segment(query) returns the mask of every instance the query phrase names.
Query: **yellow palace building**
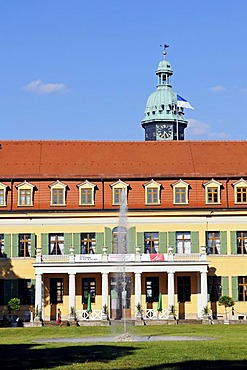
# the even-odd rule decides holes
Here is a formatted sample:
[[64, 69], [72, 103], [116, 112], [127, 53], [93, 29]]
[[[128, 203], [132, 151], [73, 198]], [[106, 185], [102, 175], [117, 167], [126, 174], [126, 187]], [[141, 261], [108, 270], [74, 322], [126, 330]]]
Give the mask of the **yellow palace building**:
[[[237, 320], [247, 320], [247, 162], [246, 158], [247, 142], [219, 141], [185, 141], [183, 135], [188, 123], [184, 118], [184, 102], [172, 89], [171, 82], [172, 70], [164, 51], [164, 58], [157, 68], [158, 86], [148, 99], [142, 125], [145, 131], [145, 142], [47, 141], [1, 141], [0, 162], [0, 315], [6, 314], [8, 301], [15, 296], [21, 300], [20, 316], [25, 320], [48, 321], [56, 320], [58, 307], [62, 312], [62, 319], [66, 320], [75, 315], [80, 323], [92, 321], [101, 322], [108, 316], [111, 320], [123, 318], [136, 319], [141, 308], [144, 320], [163, 321], [170, 319], [170, 313], [174, 310], [178, 319], [202, 319], [206, 306], [211, 310], [214, 319], [224, 319], [224, 308], [217, 303], [221, 295], [231, 296], [236, 303], [230, 318]], [[124, 224], [119, 223], [119, 209], [123, 193], [125, 201]]]

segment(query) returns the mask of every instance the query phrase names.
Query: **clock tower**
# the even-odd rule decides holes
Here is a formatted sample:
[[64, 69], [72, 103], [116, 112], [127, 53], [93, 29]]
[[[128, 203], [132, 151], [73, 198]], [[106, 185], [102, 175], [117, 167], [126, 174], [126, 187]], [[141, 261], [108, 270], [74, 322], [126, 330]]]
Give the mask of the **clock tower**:
[[156, 89], [149, 97], [146, 104], [145, 116], [141, 124], [145, 131], [145, 141], [156, 141], [179, 140], [184, 140], [184, 130], [187, 126], [188, 122], [184, 118], [184, 107], [178, 107], [177, 100], [177, 94], [172, 90], [171, 77], [173, 74], [170, 64], [166, 59], [166, 51], [167, 45], [165, 45], [163, 54], [165, 58], [159, 64], [156, 73], [158, 80], [158, 84]]

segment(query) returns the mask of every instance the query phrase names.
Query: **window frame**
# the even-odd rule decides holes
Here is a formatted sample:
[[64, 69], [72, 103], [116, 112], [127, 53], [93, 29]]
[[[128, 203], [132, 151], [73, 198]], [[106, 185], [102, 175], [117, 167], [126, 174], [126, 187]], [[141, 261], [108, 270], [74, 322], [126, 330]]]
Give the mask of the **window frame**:
[[[209, 255], [220, 255], [221, 253], [221, 235], [220, 231], [207, 231], [206, 234], [207, 253]], [[212, 245], [208, 245], [211, 243], [209, 243], [211, 240]], [[218, 246], [217, 244], [218, 241]], [[210, 248], [210, 253], [209, 251]], [[219, 235], [216, 235], [217, 234]]]
[[95, 303], [96, 299], [96, 279], [92, 277], [87, 277], [89, 278], [82, 278], [82, 304], [87, 304], [88, 300], [88, 294], [90, 291], [90, 295], [91, 303]]
[[[232, 184], [234, 188], [234, 203], [237, 204], [246, 204], [247, 202], [247, 181], [245, 181], [242, 177], [240, 180]], [[240, 192], [240, 201], [238, 200], [239, 196], [239, 190]], [[245, 190], [245, 194], [244, 194], [243, 190]], [[245, 200], [243, 200], [244, 196], [245, 196]]]
[[50, 278], [50, 304], [59, 304], [63, 303], [64, 289], [64, 279], [62, 278]]
[[[26, 180], [22, 183], [17, 185], [16, 187], [18, 190], [18, 207], [31, 207], [33, 206], [34, 190], [35, 186], [29, 183]], [[29, 201], [26, 200], [30, 199], [29, 200]]]
[[[242, 255], [247, 254], [247, 235], [247, 231], [238, 231], [236, 232], [237, 244], [237, 254]], [[246, 235], [244, 235], [245, 233]], [[246, 242], [246, 246], [245, 244]]]
[[[57, 207], [66, 206], [66, 195], [67, 185], [57, 180], [57, 181], [50, 185], [49, 184], [50, 190], [50, 206], [55, 206]], [[55, 195], [55, 191], [61, 191], [62, 193], [62, 201], [60, 202], [55, 203], [54, 200], [55, 196], [57, 196], [59, 200], [60, 196], [61, 195]]]
[[[189, 203], [189, 184], [181, 179], [180, 180], [173, 184], [172, 183], [173, 191], [173, 204], [176, 205], [188, 205]], [[179, 200], [178, 198], [179, 195]]]
[[31, 234], [29, 233], [22, 233], [18, 234], [18, 257], [31, 257]]
[[118, 181], [113, 184], [110, 185], [112, 189], [112, 205], [115, 206], [119, 206], [121, 203], [121, 193], [122, 189], [124, 189], [125, 195], [125, 203], [127, 206], [128, 202], [127, 200], [128, 196], [128, 190], [129, 184], [126, 183], [119, 179]]
[[221, 204], [221, 188], [222, 184], [219, 182], [213, 179], [208, 182], [204, 184], [203, 185], [205, 189], [205, 203], [209, 205], [216, 204]]
[[[64, 237], [64, 233], [49, 233], [49, 255], [63, 255], [64, 253], [64, 244], [65, 242]], [[52, 243], [54, 243], [54, 245], [52, 248]], [[53, 241], [52, 238], [55, 238]], [[58, 238], [60, 237], [61, 239]]]
[[6, 207], [7, 203], [6, 201], [7, 199], [7, 188], [9, 187], [4, 184], [0, 182], [0, 193], [2, 193], [2, 195], [0, 195], [0, 207]]
[[[241, 302], [247, 302], [247, 276], [238, 276], [238, 301]], [[242, 295], [242, 300], [241, 298]]]
[[[79, 205], [82, 206], [94, 206], [95, 204], [95, 191], [96, 185], [92, 183], [87, 180], [84, 181], [84, 182], [78, 185], [77, 185], [79, 192]], [[85, 191], [86, 191], [86, 200], [87, 201], [83, 202], [83, 196], [82, 192]], [[90, 193], [90, 201], [87, 200], [89, 200], [88, 193], [89, 191]]]
[[144, 253], [147, 254], [158, 254], [160, 246], [159, 245], [159, 232], [144, 232]]
[[[178, 231], [175, 233], [176, 241], [176, 253], [179, 254], [191, 254], [192, 242], [191, 236], [191, 232], [189, 231]], [[189, 250], [187, 251], [188, 246], [184, 245], [189, 242]], [[179, 238], [179, 236], [181, 233], [181, 238]], [[181, 247], [179, 245], [179, 243], [181, 243]], [[179, 253], [180, 247], [181, 249], [181, 253], [180, 251]]]
[[81, 250], [80, 253], [83, 254], [95, 254], [96, 252], [96, 233], [88, 232], [90, 233], [81, 233], [80, 236], [80, 246]]
[[145, 277], [145, 291], [146, 301], [147, 303], [151, 303], [158, 302], [159, 292], [159, 277], [155, 276]]
[[[161, 184], [160, 184], [152, 179], [152, 180], [145, 184], [144, 183], [145, 195], [145, 205], [160, 205], [161, 202], [160, 195], [161, 188]], [[151, 195], [151, 199], [150, 201], [150, 197]], [[153, 198], [157, 197], [156, 198], [156, 199]], [[154, 194], [155, 193], [157, 194]]]

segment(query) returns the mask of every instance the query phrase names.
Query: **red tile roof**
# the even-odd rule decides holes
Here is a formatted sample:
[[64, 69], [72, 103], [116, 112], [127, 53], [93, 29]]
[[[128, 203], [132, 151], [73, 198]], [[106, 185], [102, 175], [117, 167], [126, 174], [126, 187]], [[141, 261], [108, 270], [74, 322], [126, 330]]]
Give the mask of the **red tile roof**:
[[183, 177], [243, 177], [247, 176], [247, 141], [194, 141], [144, 142], [80, 141], [19, 141], [0, 141], [2, 147], [0, 151], [0, 180], [15, 178], [29, 179], [34, 178], [51, 178], [55, 179], [70, 178], [134, 178], [143, 177], [147, 178], [170, 177], [178, 178]]

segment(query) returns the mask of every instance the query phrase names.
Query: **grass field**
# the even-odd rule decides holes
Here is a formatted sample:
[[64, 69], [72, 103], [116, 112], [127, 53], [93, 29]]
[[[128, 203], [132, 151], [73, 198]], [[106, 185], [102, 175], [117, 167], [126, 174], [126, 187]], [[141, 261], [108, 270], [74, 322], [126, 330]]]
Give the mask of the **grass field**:
[[213, 338], [213, 340], [204, 341], [162, 342], [88, 343], [35, 343], [34, 341], [40, 339], [117, 335], [118, 333], [112, 331], [111, 327], [53, 327], [31, 328], [0, 328], [0, 335], [0, 369], [55, 369], [66, 370], [71, 369], [75, 370], [82, 369], [134, 369], [153, 370], [170, 369], [174, 370], [187, 369], [247, 369], [247, 325], [186, 325], [129, 327], [128, 332], [133, 335], [140, 335], [149, 336], [159, 335], [200, 336]]

